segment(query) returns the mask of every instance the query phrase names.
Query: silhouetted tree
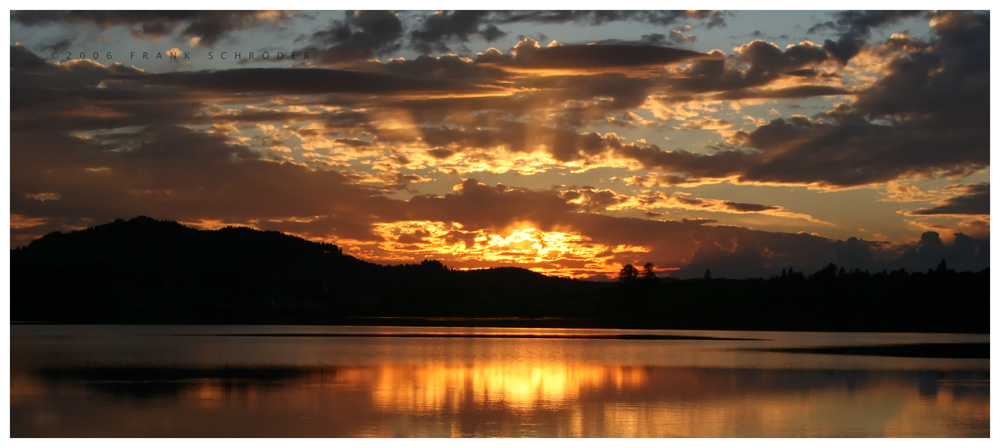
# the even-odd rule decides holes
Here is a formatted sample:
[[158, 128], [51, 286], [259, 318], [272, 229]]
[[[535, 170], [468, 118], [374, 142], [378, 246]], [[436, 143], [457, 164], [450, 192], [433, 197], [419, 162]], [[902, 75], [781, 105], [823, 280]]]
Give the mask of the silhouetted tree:
[[940, 263], [937, 265], [935, 273], [938, 274], [946, 274], [948, 271], [947, 265], [945, 260], [943, 258]]
[[648, 261], [643, 268], [643, 279], [650, 282], [655, 282], [658, 280], [656, 275], [654, 271], [654, 264]]
[[836, 265], [831, 262], [825, 267], [809, 276], [809, 280], [815, 282], [831, 282], [837, 280], [837, 275], [838, 269]]
[[446, 271], [447, 267], [442, 263], [438, 260], [434, 260], [424, 259], [420, 264], [421, 268], [433, 271]]
[[909, 278], [909, 273], [902, 268], [890, 272], [889, 278], [895, 281], [901, 281]]
[[782, 275], [782, 279], [791, 282], [798, 282], [805, 281], [806, 279], [804, 274], [800, 272], [795, 272], [793, 268], [788, 268], [787, 273]]
[[634, 266], [630, 264], [625, 264], [619, 272], [618, 277], [619, 281], [625, 283], [632, 282], [638, 278], [638, 270]]
[[712, 280], [712, 275], [710, 269], [706, 269], [706, 270], [703, 276], [703, 280]]

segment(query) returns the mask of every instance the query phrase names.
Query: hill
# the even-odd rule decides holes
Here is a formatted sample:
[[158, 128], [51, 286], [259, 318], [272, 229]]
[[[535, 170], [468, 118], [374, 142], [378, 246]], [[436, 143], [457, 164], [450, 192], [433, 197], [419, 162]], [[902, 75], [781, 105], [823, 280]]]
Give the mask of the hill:
[[268, 322], [335, 323], [350, 315], [376, 314], [428, 316], [534, 315], [533, 299], [594, 286], [590, 283], [551, 278], [517, 267], [464, 272], [448, 270], [442, 263], [428, 260], [415, 265], [381, 266], [346, 255], [336, 245], [312, 242], [277, 232], [231, 227], [212, 231], [188, 228], [176, 222], [140, 217], [67, 233], [51, 233], [22, 248], [11, 250], [12, 320], [112, 322]]

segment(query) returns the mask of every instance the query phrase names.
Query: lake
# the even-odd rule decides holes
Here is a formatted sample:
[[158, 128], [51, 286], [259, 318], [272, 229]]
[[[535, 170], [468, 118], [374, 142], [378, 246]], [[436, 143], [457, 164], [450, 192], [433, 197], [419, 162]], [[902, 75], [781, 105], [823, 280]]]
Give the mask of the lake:
[[[148, 326], [11, 325], [11, 437], [989, 437], [989, 359], [912, 357], [934, 352], [922, 344], [952, 343], [981, 348], [990, 335], [579, 329], [417, 327], [219, 326], [177, 325]], [[882, 346], [902, 347], [908, 356], [880, 356]], [[840, 347], [840, 353], [815, 353], [817, 347]], [[872, 346], [865, 356], [851, 353]]]

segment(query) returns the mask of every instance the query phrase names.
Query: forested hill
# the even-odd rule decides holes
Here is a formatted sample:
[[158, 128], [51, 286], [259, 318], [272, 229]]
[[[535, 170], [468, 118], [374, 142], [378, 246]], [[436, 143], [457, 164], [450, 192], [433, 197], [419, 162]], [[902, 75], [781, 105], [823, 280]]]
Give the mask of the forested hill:
[[278, 232], [231, 227], [214, 230], [196, 230], [175, 222], [139, 217], [67, 233], [51, 233], [22, 248], [11, 250], [12, 320], [59, 320], [109, 322], [334, 322], [348, 314], [463, 315], [513, 315], [537, 313], [531, 299], [579, 293], [595, 284], [548, 277], [521, 268], [502, 268], [467, 272], [450, 270], [437, 260], [408, 265], [381, 266], [344, 255], [336, 245], [312, 242]]
[[437, 261], [385, 267], [344, 255], [336, 245], [311, 242], [282, 233], [230, 227], [212, 231], [192, 229], [174, 222], [141, 217], [68, 233], [53, 233], [11, 252], [11, 321], [98, 323], [210, 323], [359, 324], [363, 323], [440, 324], [440, 320], [414, 320], [418, 318], [482, 318], [465, 324], [720, 329], [989, 332], [989, 272], [955, 272], [943, 264], [928, 273], [843, 271], [834, 265], [808, 275], [790, 270], [773, 279], [664, 281], [638, 278], [613, 284], [547, 277], [521, 268], [499, 268], [474, 271], [453, 271]]

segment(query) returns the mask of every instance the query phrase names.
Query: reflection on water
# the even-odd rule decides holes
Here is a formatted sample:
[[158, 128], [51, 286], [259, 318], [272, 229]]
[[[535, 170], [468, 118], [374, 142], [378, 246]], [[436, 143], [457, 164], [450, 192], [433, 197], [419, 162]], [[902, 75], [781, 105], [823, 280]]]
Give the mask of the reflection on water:
[[[11, 435], [15, 437], [61, 436], [288, 437], [759, 437], [989, 437], [989, 360], [956, 360], [948, 367], [939, 360], [897, 360], [870, 356], [861, 367], [829, 368], [825, 359], [852, 359], [848, 356], [733, 352], [724, 345], [746, 342], [477, 339], [363, 338], [219, 338], [155, 335], [115, 338], [44, 335], [12, 329]], [[746, 356], [782, 356], [755, 366]], [[879, 358], [894, 368], [872, 368]], [[380, 363], [361, 353], [379, 353]], [[803, 365], [787, 368], [797, 356]], [[721, 365], [728, 355], [733, 365]]]

